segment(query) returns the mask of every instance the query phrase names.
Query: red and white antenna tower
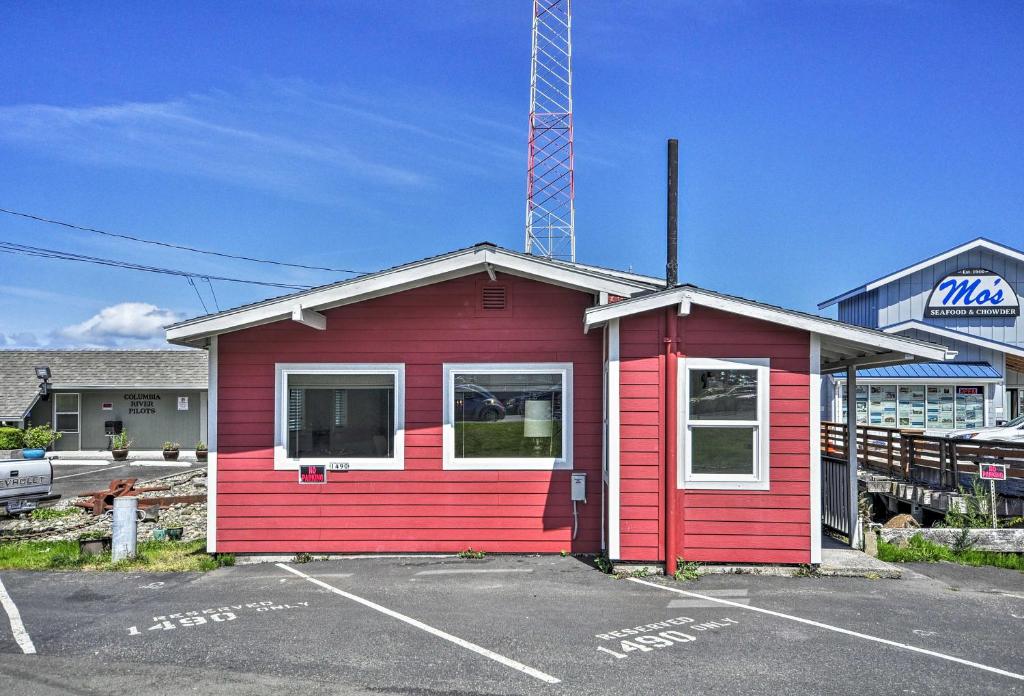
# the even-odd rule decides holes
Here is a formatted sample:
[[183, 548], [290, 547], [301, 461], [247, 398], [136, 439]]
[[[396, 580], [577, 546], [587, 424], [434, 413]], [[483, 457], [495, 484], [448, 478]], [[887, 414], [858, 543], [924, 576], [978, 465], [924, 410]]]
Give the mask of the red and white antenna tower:
[[526, 226], [526, 252], [550, 258], [575, 261], [572, 86], [571, 0], [534, 0], [533, 6], [530, 127], [529, 133]]

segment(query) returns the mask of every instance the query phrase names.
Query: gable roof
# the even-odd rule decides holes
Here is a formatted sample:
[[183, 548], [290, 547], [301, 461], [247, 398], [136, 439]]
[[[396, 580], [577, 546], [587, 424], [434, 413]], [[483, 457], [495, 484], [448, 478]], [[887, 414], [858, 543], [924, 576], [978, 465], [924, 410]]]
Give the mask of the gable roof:
[[183, 321], [166, 327], [166, 337], [169, 342], [181, 345], [200, 345], [210, 336], [291, 318], [306, 322], [315, 323], [323, 319], [316, 314], [324, 310], [477, 273], [499, 271], [513, 275], [593, 293], [606, 293], [626, 297], [664, 287], [664, 281], [646, 276], [581, 264], [552, 260], [509, 250], [484, 242], [467, 248], [339, 282]]
[[981, 248], [1024, 262], [1024, 252], [984, 238], [980, 237], [890, 274], [877, 279], [824, 301], [818, 305], [818, 309], [824, 309], [841, 301], [882, 286], [906, 276], [966, 252]]
[[206, 390], [208, 378], [206, 351], [193, 350], [0, 350], [0, 420], [21, 420], [33, 406], [38, 392], [39, 382], [34, 373], [34, 366], [47, 365], [52, 372], [51, 383], [55, 389], [140, 388], [154, 389], [164, 388]]
[[851, 364], [868, 365], [893, 364], [920, 360], [939, 361], [951, 360], [957, 354], [942, 345], [894, 335], [814, 315], [707, 290], [687, 284], [610, 304], [588, 308], [585, 312], [585, 330], [602, 325], [611, 320], [674, 305], [679, 305], [679, 315], [686, 316], [693, 304], [807, 331], [823, 337], [821, 349], [823, 371], [833, 371], [842, 369]]

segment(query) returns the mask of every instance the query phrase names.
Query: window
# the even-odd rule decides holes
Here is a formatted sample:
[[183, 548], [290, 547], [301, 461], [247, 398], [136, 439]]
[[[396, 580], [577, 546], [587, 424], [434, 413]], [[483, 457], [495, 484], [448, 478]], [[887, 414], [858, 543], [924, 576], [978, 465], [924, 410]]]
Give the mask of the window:
[[275, 469], [296, 469], [301, 462], [335, 462], [347, 464], [349, 469], [402, 469], [404, 460], [404, 366], [392, 364], [278, 364], [276, 382], [277, 403], [275, 455]]
[[769, 456], [769, 359], [715, 359], [691, 358], [683, 361], [679, 379], [680, 437], [679, 486], [686, 488], [767, 490], [769, 486], [768, 470]]
[[[857, 388], [857, 420], [859, 424], [866, 425], [919, 429], [979, 428], [985, 425], [985, 385], [925, 384], [858, 384]], [[847, 387], [844, 382], [837, 392], [838, 407], [835, 411], [844, 423], [847, 417]]]
[[58, 393], [54, 395], [54, 430], [64, 433], [79, 433], [79, 394], [75, 393]]
[[572, 469], [572, 365], [565, 363], [465, 364], [444, 366], [444, 467], [448, 469], [520, 469], [541, 470]]

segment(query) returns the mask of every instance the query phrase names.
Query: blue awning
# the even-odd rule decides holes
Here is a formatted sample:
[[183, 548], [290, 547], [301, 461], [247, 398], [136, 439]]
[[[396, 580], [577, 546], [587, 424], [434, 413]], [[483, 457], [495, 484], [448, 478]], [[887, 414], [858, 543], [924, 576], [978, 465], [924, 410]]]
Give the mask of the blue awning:
[[[949, 363], [941, 363], [923, 362], [872, 368], [859, 369], [857, 373], [858, 379], [919, 379], [923, 380], [932, 379], [1001, 379], [1002, 375], [987, 362]], [[837, 373], [835, 378], [844, 379], [844, 373]]]

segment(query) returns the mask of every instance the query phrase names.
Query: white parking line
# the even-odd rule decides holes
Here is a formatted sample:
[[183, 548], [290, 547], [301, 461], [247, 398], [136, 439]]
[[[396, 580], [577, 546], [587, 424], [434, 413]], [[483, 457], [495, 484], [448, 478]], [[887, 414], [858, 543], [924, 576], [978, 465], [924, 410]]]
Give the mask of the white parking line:
[[945, 654], [894, 641], [807, 619], [733, 601], [671, 587], [635, 578], [628, 578], [633, 582], [703, 600], [769, 615], [813, 626], [827, 630], [923, 654], [1023, 681], [1024, 675]]
[[[718, 598], [725, 597], [732, 597], [735, 602], [746, 605], [750, 603], [749, 597], [747, 599], [748, 590], [743, 587], [738, 589], [731, 589], [709, 590], [705, 592], [710, 596]], [[668, 603], [668, 608], [674, 609], [695, 608], [705, 608], [715, 606], [714, 602], [696, 599], [673, 599]]]
[[415, 573], [416, 576], [431, 575], [468, 574], [501, 573], [532, 573], [533, 569], [507, 569], [498, 568], [494, 569], [458, 569], [436, 570], [426, 570]]
[[540, 671], [458, 637], [435, 628], [417, 620], [335, 587], [310, 576], [282, 563], [276, 563], [278, 567], [334, 593], [401, 621], [495, 661], [499, 663], [550, 684], [561, 683], [559, 679]]
[[102, 471], [108, 471], [121, 468], [128, 465], [120, 465], [118, 466], [102, 466], [83, 472], [73, 474], [54, 477], [54, 481], [58, 480], [75, 477], [93, 474]]
[[1, 580], [0, 582], [0, 606], [3, 606], [9, 618], [10, 623], [13, 636], [16, 642], [25, 654], [35, 654], [36, 650], [34, 645], [22, 622], [20, 613], [13, 600], [8, 593]]

